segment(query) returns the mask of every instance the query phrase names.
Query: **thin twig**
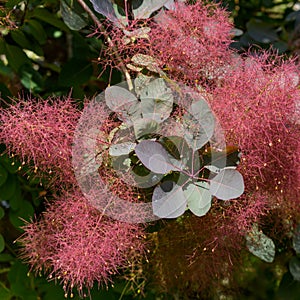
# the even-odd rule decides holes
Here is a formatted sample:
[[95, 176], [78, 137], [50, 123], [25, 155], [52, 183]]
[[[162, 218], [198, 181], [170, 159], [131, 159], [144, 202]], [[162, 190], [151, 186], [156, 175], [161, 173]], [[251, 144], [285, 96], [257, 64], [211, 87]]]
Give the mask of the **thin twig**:
[[129, 90], [132, 90], [133, 88], [132, 80], [131, 79], [130, 75], [121, 58], [118, 54], [116, 47], [110, 37], [103, 25], [92, 11], [85, 3], [83, 0], [77, 0], [78, 2], [82, 7], [88, 14], [100, 30], [105, 37], [110, 47], [114, 50], [115, 56], [119, 63], [120, 63], [120, 67], [125, 76]]

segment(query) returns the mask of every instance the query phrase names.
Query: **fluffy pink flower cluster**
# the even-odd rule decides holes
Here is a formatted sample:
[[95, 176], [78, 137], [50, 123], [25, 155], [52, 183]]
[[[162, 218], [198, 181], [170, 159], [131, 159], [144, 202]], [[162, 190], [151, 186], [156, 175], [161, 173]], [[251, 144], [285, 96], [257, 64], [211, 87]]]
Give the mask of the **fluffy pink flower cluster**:
[[118, 222], [104, 216], [89, 204], [78, 190], [72, 193], [66, 192], [61, 196], [56, 198], [54, 202], [48, 203], [48, 208], [39, 221], [31, 222], [24, 226], [25, 234], [19, 239], [23, 246], [22, 255], [31, 267], [31, 271], [39, 273], [45, 271], [49, 279], [55, 279], [63, 285], [66, 295], [73, 297], [73, 288], [77, 289], [80, 296], [87, 296], [95, 281], [100, 285], [108, 283], [113, 274], [118, 273], [119, 268], [128, 267], [143, 252], [144, 244], [142, 236], [143, 230], [141, 225]]
[[150, 33], [150, 39], [151, 49], [154, 55], [160, 62], [162, 67], [164, 67], [168, 70], [168, 74], [172, 75], [174, 79], [187, 82], [193, 81], [204, 82], [219, 76], [223, 73], [223, 68], [230, 58], [231, 53], [228, 51], [228, 47], [231, 42], [231, 37], [230, 33], [232, 28], [228, 13], [217, 4], [204, 4], [200, 0], [194, 5], [187, 5], [180, 3], [176, 4], [174, 9], [160, 14], [155, 20]]
[[62, 100], [57, 99], [39, 100], [35, 99], [19, 100], [11, 105], [7, 108], [0, 108], [0, 120], [1, 126], [0, 141], [5, 144], [9, 153], [18, 155], [23, 164], [28, 163], [33, 163], [35, 167], [35, 173], [39, 170], [43, 172], [52, 173], [57, 177], [64, 178], [72, 177], [71, 150], [73, 135], [80, 113], [72, 103], [70, 98]]
[[[55, 193], [45, 212], [39, 220], [29, 223], [23, 228], [25, 232], [20, 239], [22, 246], [22, 255], [29, 264], [32, 270], [38, 272], [44, 270], [48, 277], [61, 282], [66, 294], [73, 295], [72, 289], [76, 288], [81, 296], [88, 294], [94, 283], [107, 284], [111, 277], [121, 268], [130, 266], [130, 260], [140, 256], [144, 248], [144, 243], [142, 238], [143, 228], [136, 224], [129, 224], [116, 221], [101, 215], [99, 211], [91, 206], [78, 189], [72, 167], [72, 148], [73, 136], [80, 114], [69, 98], [64, 100], [52, 99], [43, 101], [31, 99], [27, 101], [22, 100], [0, 111], [0, 117], [2, 128], [0, 135], [0, 140], [5, 143], [9, 153], [18, 155], [24, 163], [34, 164], [37, 176], [44, 176], [43, 172], [54, 173], [53, 181], [51, 187]], [[131, 202], [132, 190], [122, 190], [121, 185], [113, 187]], [[109, 117], [104, 124], [103, 130], [111, 125]], [[99, 112], [107, 117], [105, 110]]]
[[211, 104], [221, 123], [222, 127], [226, 131], [228, 143], [233, 143], [239, 146], [243, 154], [242, 158], [241, 171], [244, 175], [247, 191], [264, 190], [276, 194], [289, 194], [295, 199], [299, 194], [299, 167], [300, 160], [298, 151], [300, 140], [300, 129], [296, 122], [300, 117], [296, 112], [296, 105], [300, 95], [298, 87], [299, 71], [293, 61], [283, 61], [278, 56], [275, 60], [267, 53], [256, 57], [252, 55], [241, 59], [237, 59], [236, 66], [228, 70], [226, 75], [221, 82], [219, 86], [211, 90]]

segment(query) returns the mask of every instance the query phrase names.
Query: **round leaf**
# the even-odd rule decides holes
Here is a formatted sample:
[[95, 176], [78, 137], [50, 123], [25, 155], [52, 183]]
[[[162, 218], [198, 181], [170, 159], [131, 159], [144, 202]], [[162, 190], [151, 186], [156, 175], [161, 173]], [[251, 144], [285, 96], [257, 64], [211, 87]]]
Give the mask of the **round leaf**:
[[167, 119], [172, 111], [173, 107], [173, 96], [171, 90], [166, 86], [165, 82], [161, 77], [151, 82], [144, 87], [141, 91], [140, 97], [141, 101], [141, 106], [143, 117], [147, 119], [151, 119], [156, 121], [156, 122], [160, 123]]
[[300, 281], [300, 259], [297, 257], [292, 257], [289, 263], [289, 268], [290, 272], [292, 275], [294, 279], [294, 280], [299, 281]]
[[152, 134], [158, 133], [159, 125], [155, 120], [141, 118], [139, 119], [134, 121], [133, 128], [134, 126], [134, 133], [137, 140], [141, 139], [142, 138], [147, 135]]
[[247, 235], [246, 236], [246, 244], [249, 251], [254, 255], [265, 261], [270, 263], [273, 262], [275, 255], [275, 245], [273, 241], [262, 232], [258, 230], [257, 226], [254, 226], [251, 232]]
[[115, 14], [115, 13], [112, 2], [109, 0], [90, 0], [90, 1], [93, 5], [95, 11], [101, 14], [106, 17], [111, 21], [113, 22], [117, 22], [118, 20]]
[[119, 86], [110, 86], [105, 91], [105, 100], [108, 107], [113, 111], [119, 114], [120, 119], [125, 121], [132, 121], [141, 118], [141, 114], [140, 103], [135, 95], [134, 95], [126, 89]]
[[242, 175], [237, 171], [233, 169], [223, 169], [213, 178], [211, 179], [210, 184], [210, 190], [211, 194], [221, 200], [228, 200], [236, 198], [240, 196], [244, 191], [244, 183]]
[[79, 30], [86, 26], [87, 24], [82, 15], [82, 10], [80, 6], [79, 7], [77, 1], [69, 0], [61, 0], [60, 3], [60, 8], [62, 17], [64, 21], [69, 28], [73, 30]]
[[195, 183], [189, 184], [184, 192], [185, 196], [187, 200], [187, 206], [195, 215], [200, 216], [204, 216], [209, 210], [211, 206], [211, 202], [212, 198], [211, 194], [209, 190], [209, 184], [206, 182], [197, 182]]
[[154, 189], [153, 193], [152, 200], [153, 213], [157, 216], [161, 218], [176, 218], [180, 216], [184, 213], [186, 209], [187, 201], [183, 191], [181, 187], [173, 183], [173, 188], [168, 192], [165, 191], [170, 189], [168, 182], [166, 182], [162, 184], [162, 187], [158, 186]]
[[176, 170], [170, 161], [168, 152], [164, 149], [162, 145], [157, 142], [146, 140], [140, 142], [135, 148], [135, 152], [138, 158], [140, 159], [144, 166], [153, 172], [160, 174], [165, 174], [173, 170]]
[[133, 8], [133, 11], [135, 19], [145, 19], [149, 18], [152, 13], [164, 6], [169, 0], [143, 0], [141, 5], [139, 7], [135, 8]]
[[192, 103], [189, 109], [190, 115], [185, 115], [185, 127], [187, 127], [186, 131], [184, 136], [190, 146], [195, 150], [199, 149], [202, 147], [210, 140], [214, 133], [215, 125], [215, 118], [209, 106], [205, 100], [201, 99]]
[[113, 145], [109, 148], [109, 154], [112, 156], [116, 156], [127, 155], [132, 151], [133, 151], [136, 145], [136, 143], [128, 142], [123, 142], [125, 143], [121, 143]]

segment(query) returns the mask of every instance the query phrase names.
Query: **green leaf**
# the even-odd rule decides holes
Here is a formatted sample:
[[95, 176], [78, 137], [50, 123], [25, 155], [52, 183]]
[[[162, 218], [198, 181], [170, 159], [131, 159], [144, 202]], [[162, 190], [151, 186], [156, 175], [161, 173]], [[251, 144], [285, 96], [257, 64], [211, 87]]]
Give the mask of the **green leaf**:
[[0, 208], [0, 219], [2, 219], [4, 217], [5, 213], [4, 209], [1, 207]]
[[0, 252], [2, 252], [5, 248], [5, 242], [4, 238], [2, 234], [0, 234]]
[[210, 180], [210, 190], [211, 194], [221, 200], [228, 200], [238, 198], [244, 191], [244, 183], [242, 175], [237, 171], [233, 169], [223, 169], [214, 177]]
[[[5, 253], [1, 253], [0, 256], [0, 262], [6, 262], [13, 261], [15, 259], [11, 254]], [[1, 296], [0, 299], [2, 299]]]
[[246, 235], [246, 244], [249, 251], [254, 255], [258, 257], [264, 261], [269, 263], [273, 262], [275, 255], [275, 246], [274, 242], [261, 231], [259, 231], [257, 225], [254, 225], [251, 232], [250, 233]]
[[292, 257], [290, 261], [289, 262], [289, 268], [290, 272], [292, 275], [294, 279], [294, 280], [299, 281], [300, 281], [300, 259], [297, 257]]
[[59, 76], [59, 84], [63, 86], [70, 87], [78, 85], [80, 85], [87, 82], [91, 77], [93, 73], [93, 69], [91, 63], [85, 60], [80, 60], [73, 58], [67, 62], [63, 67]]
[[62, 16], [63, 19], [66, 25], [72, 30], [79, 30], [86, 26], [87, 24], [82, 14], [83, 14], [84, 10], [78, 5], [77, 1], [71, 0], [61, 0], [60, 3], [60, 8]]
[[34, 213], [34, 209], [30, 202], [23, 200], [21, 205], [19, 209], [15, 211], [11, 210], [9, 213], [9, 217], [10, 221], [15, 227], [19, 229], [20, 227], [24, 225], [24, 220], [29, 220], [31, 216], [32, 217]]
[[0, 299], [3, 300], [11, 300], [13, 297], [13, 295], [10, 290], [3, 285], [0, 285]]
[[11, 36], [14, 41], [23, 49], [27, 49], [32, 51], [38, 55], [41, 56], [43, 55], [43, 51], [41, 47], [36, 43], [28, 38], [21, 30], [15, 30], [11, 32]]
[[10, 283], [11, 290], [13, 294], [19, 298], [29, 300], [34, 300], [38, 299], [38, 296], [33, 283], [34, 282], [33, 275], [27, 275], [28, 273], [28, 267], [17, 260], [12, 266], [7, 276]]
[[32, 36], [40, 45], [44, 45], [46, 43], [47, 39], [47, 35], [41, 23], [36, 20], [32, 19], [31, 19], [25, 23], [22, 28], [23, 28], [23, 31]]
[[211, 206], [212, 195], [211, 194], [209, 190], [209, 184], [206, 182], [197, 182], [189, 184], [188, 184], [185, 190], [184, 189], [184, 194], [187, 200], [187, 207], [196, 215], [200, 217], [200, 216], [204, 216], [209, 210]]
[[4, 166], [0, 164], [0, 186], [1, 186], [6, 182], [8, 175], [8, 174], [7, 170], [3, 167]]
[[33, 11], [33, 16], [38, 19], [43, 21], [47, 23], [64, 31], [69, 32], [69, 28], [60, 20], [57, 17], [57, 16], [52, 13], [49, 12], [46, 8], [38, 7]]
[[25, 65], [20, 68], [20, 72], [21, 82], [27, 89], [33, 92], [37, 93], [43, 90], [43, 79], [39, 72], [38, 72], [35, 70], [29, 65]]
[[22, 192], [21, 189], [20, 184], [17, 183], [15, 190], [12, 196], [11, 197], [7, 199], [12, 210], [17, 210], [21, 207], [23, 200]]
[[24, 33], [20, 30], [14, 30], [12, 31], [11, 32], [11, 36], [14, 41], [23, 48], [32, 50], [31, 45], [31, 43], [27, 38]]
[[17, 183], [16, 176], [8, 173], [7, 179], [5, 183], [1, 186], [0, 187], [0, 199], [3, 200], [7, 200], [12, 197], [16, 190]]
[[176, 218], [180, 216], [185, 212], [187, 204], [187, 200], [181, 187], [170, 181], [166, 181], [161, 184], [154, 189], [152, 197], [152, 203], [153, 213], [157, 216], [161, 218]]
[[6, 44], [5, 50], [7, 51], [5, 53], [9, 64], [15, 72], [18, 72], [21, 66], [25, 65], [26, 64], [31, 64], [31, 62], [29, 58], [27, 56], [19, 47]]

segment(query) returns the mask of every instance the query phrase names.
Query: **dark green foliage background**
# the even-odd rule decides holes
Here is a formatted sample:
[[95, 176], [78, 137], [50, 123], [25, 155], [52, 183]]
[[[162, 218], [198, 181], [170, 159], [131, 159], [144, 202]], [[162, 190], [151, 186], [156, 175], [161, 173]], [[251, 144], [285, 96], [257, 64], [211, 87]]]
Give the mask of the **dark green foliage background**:
[[[85, 96], [90, 97], [102, 91], [110, 80], [111, 84], [121, 81], [121, 74], [117, 71], [104, 70], [98, 60], [103, 44], [102, 40], [96, 36], [89, 36], [93, 24], [75, 1], [63, 0], [62, 4], [57, 0], [31, 1], [10, 0], [1, 2], [0, 11], [0, 81], [0, 93], [3, 100], [2, 105], [10, 101], [10, 97], [19, 97], [36, 96], [41, 97], [70, 95], [81, 103]], [[61, 286], [28, 272], [28, 268], [18, 257], [18, 245], [14, 242], [22, 232], [21, 226], [34, 215], [43, 211], [43, 203], [46, 192], [37, 179], [23, 174], [27, 170], [17, 171], [20, 163], [4, 154], [0, 157], [0, 300], [17, 299], [29, 300], [40, 299], [44, 300], [65, 299]], [[297, 31], [300, 25], [300, 11], [294, 12], [291, 7], [298, 1], [247, 0], [226, 0], [221, 3], [231, 11], [236, 28], [242, 30], [242, 35], [237, 36], [232, 46], [242, 51], [252, 47], [267, 48], [271, 45], [280, 52], [289, 54], [298, 53], [297, 42]], [[294, 255], [288, 240], [286, 245], [280, 245], [277, 257], [273, 264], [265, 263], [245, 252], [244, 272], [236, 276], [239, 294], [228, 292], [228, 299], [297, 299], [300, 294], [300, 283], [293, 280], [288, 270], [289, 259]], [[93, 299], [130, 299], [134, 298], [125, 281], [117, 281], [112, 288], [98, 291], [96, 287], [92, 292]], [[174, 295], [158, 295], [154, 286], [146, 286], [146, 299], [174, 299]], [[5, 148], [2, 144], [0, 151], [4, 153]], [[215, 299], [219, 299], [216, 293]]]

